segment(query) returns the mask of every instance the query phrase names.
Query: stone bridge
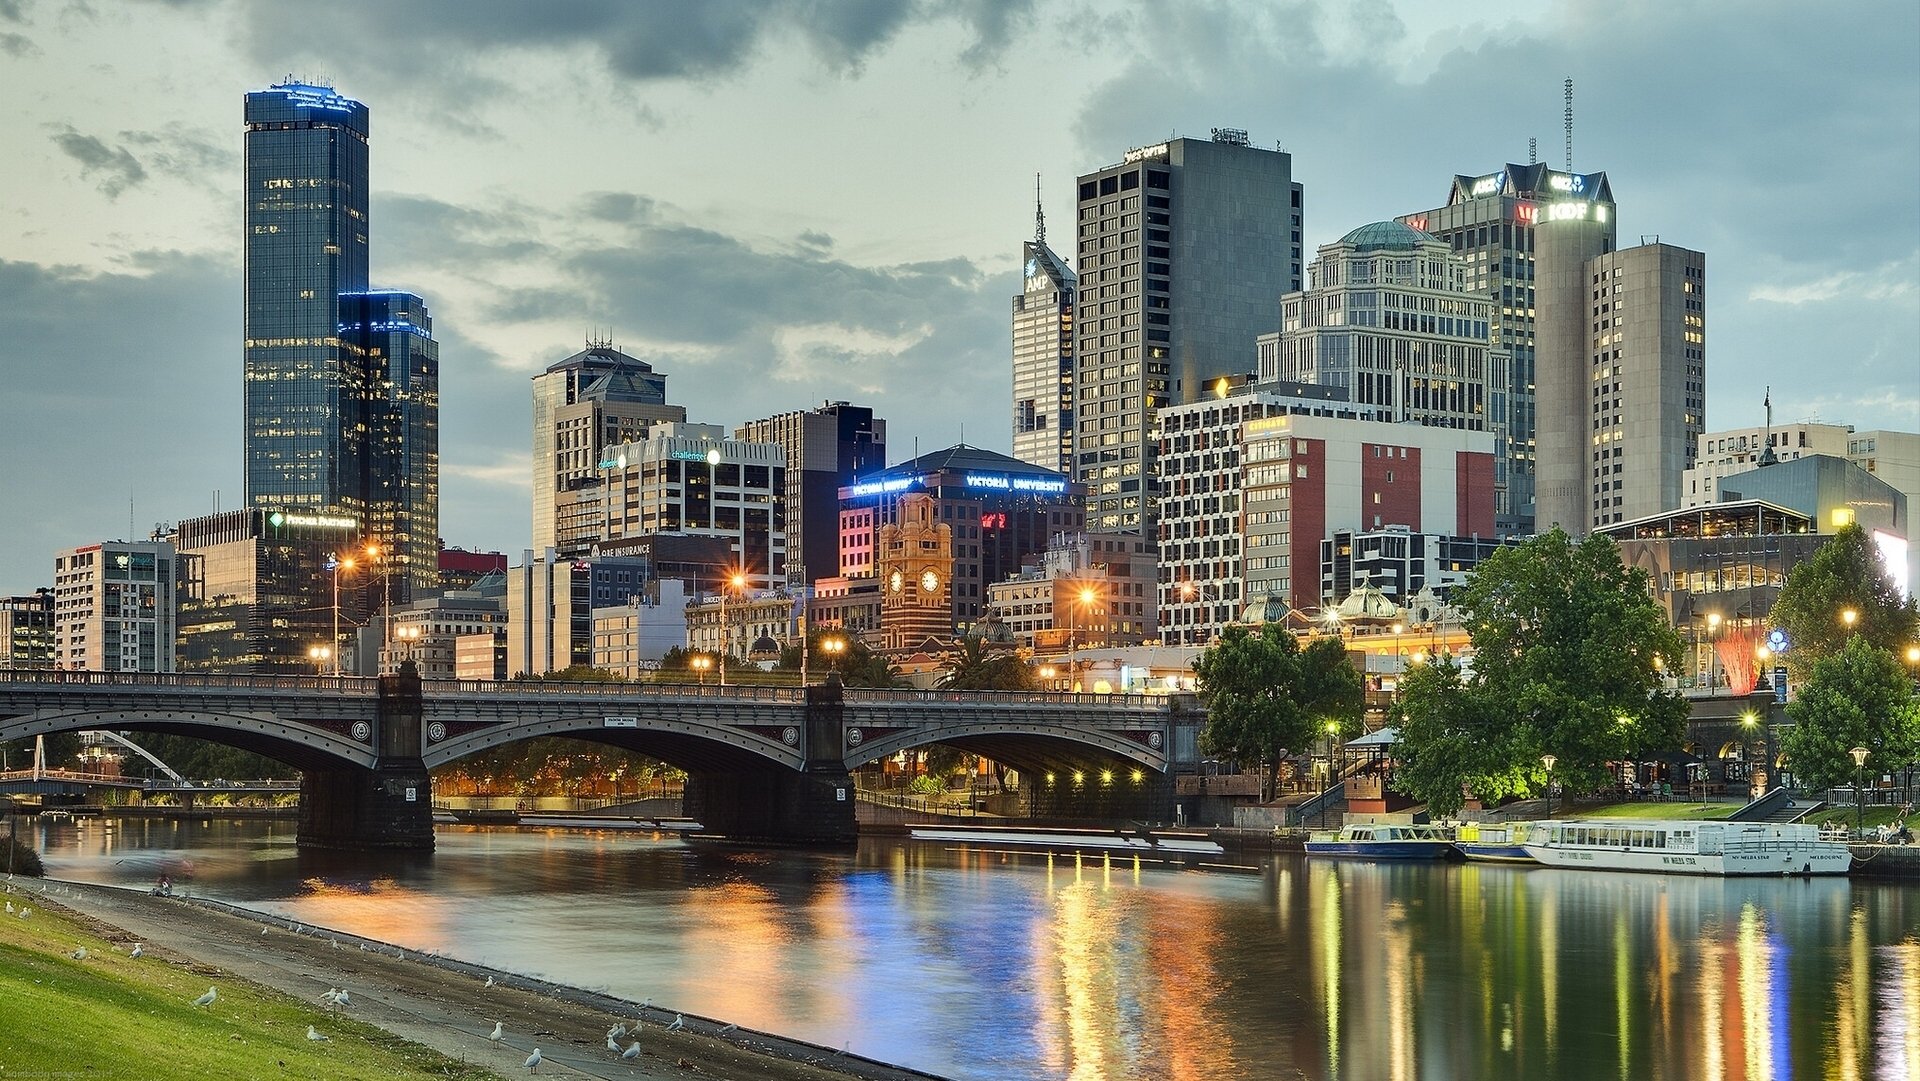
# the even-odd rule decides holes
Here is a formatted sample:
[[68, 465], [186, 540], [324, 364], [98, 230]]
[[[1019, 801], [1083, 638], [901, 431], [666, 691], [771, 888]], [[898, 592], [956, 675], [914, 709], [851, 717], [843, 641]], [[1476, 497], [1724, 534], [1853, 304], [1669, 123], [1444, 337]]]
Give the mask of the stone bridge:
[[430, 770], [490, 748], [546, 735], [584, 739], [652, 756], [688, 771], [686, 811], [715, 834], [743, 839], [845, 844], [856, 838], [850, 770], [905, 750], [944, 742], [1011, 766], [1033, 782], [1036, 809], [1046, 813], [1168, 817], [1174, 772], [1194, 769], [1203, 714], [1191, 696], [851, 689], [832, 683], [807, 687], [452, 681], [422, 681], [410, 674], [365, 678], [65, 672], [0, 672], [0, 742], [71, 730], [152, 731], [185, 735], [235, 746], [289, 763], [302, 771], [300, 843], [325, 847], [432, 847]]

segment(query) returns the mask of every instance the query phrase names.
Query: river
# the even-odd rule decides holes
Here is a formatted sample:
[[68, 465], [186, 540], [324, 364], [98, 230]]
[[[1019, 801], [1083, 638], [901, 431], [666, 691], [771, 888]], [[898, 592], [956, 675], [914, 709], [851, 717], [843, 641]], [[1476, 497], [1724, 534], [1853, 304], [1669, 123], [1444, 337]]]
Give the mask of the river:
[[176, 888], [314, 924], [738, 1023], [969, 1081], [1217, 1079], [1604, 1078], [1637, 1081], [1702, 1078], [1920, 1078], [1920, 888], [1867, 880], [1700, 879], [1477, 865], [1367, 864], [1262, 854], [1254, 875], [1184, 871], [1126, 859], [964, 849], [897, 838], [868, 838], [853, 852], [749, 849], [636, 832], [442, 827], [433, 855], [371, 857], [301, 852], [288, 822], [19, 819], [57, 877], [141, 887], [170, 872]]

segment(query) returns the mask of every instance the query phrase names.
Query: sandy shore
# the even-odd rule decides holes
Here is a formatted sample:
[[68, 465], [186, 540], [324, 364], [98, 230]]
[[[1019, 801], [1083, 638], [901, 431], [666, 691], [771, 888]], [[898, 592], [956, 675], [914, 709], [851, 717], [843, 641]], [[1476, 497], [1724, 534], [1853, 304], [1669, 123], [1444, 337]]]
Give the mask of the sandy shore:
[[[149, 953], [189, 962], [212, 977], [224, 972], [311, 1002], [335, 986], [350, 990], [352, 1016], [459, 1060], [484, 1065], [505, 1077], [527, 1077], [523, 1062], [534, 1047], [542, 1051], [541, 1076], [657, 1081], [707, 1077], [746, 1081], [925, 1081], [932, 1076], [689, 1015], [679, 1031], [667, 1028], [677, 1017], [670, 1004], [645, 1008], [625, 1000], [308, 927], [291, 927], [285, 922], [200, 899], [158, 898], [142, 892], [62, 882], [15, 879], [14, 888], [98, 923], [99, 934], [115, 942], [141, 940]], [[606, 1049], [607, 1030], [618, 1021], [639, 1029], [640, 1056], [624, 1061]], [[497, 1044], [486, 1039], [496, 1021], [504, 1023], [505, 1041]]]

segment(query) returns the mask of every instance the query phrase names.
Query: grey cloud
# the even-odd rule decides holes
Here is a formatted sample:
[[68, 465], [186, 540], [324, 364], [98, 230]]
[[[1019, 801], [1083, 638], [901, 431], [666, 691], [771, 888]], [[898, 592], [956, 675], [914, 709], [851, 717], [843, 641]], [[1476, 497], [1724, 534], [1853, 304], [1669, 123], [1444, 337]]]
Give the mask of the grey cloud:
[[239, 155], [231, 146], [193, 133], [177, 130], [161, 131], [121, 131], [118, 136], [128, 144], [141, 148], [143, 157], [157, 172], [197, 184], [209, 184], [214, 176], [238, 173]]
[[39, 47], [30, 39], [23, 35], [9, 32], [0, 34], [0, 51], [17, 58], [26, 58], [40, 53]]
[[105, 273], [0, 260], [0, 368], [8, 373], [8, 392], [0, 396], [0, 461], [8, 462], [7, 493], [18, 512], [0, 515], [0, 595], [49, 583], [53, 553], [59, 548], [127, 534], [129, 494], [136, 495], [135, 530], [143, 535], [154, 523], [211, 511], [216, 488], [224, 492], [224, 506], [238, 505], [240, 490], [240, 277], [236, 266], [209, 258], [172, 252], [141, 252], [128, 260], [128, 269]]
[[654, 203], [650, 198], [626, 192], [596, 192], [584, 197], [583, 210], [588, 216], [597, 220], [613, 223], [625, 223], [649, 218], [653, 215]]
[[524, 209], [512, 206], [497, 209], [477, 210], [418, 195], [373, 195], [370, 216], [379, 236], [379, 262], [375, 274], [385, 273], [380, 267], [459, 269], [467, 273], [502, 264], [517, 263], [547, 255], [551, 250], [535, 237], [535, 223]]
[[18, 0], [0, 0], [0, 19], [18, 23], [25, 22], [24, 5]]
[[109, 147], [96, 137], [82, 134], [65, 125], [51, 137], [62, 151], [81, 165], [81, 177], [90, 178], [99, 175], [98, 188], [110, 198], [116, 198], [126, 190], [145, 181], [149, 175], [141, 164], [125, 147]]

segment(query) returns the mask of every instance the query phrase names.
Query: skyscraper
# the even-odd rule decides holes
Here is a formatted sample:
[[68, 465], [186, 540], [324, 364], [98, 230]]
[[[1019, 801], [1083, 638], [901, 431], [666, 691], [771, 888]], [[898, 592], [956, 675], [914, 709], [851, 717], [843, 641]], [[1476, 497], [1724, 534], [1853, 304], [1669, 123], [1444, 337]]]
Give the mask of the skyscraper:
[[1535, 527], [1537, 422], [1536, 407], [1537, 270], [1544, 274], [1537, 249], [1538, 229], [1557, 205], [1561, 215], [1578, 213], [1589, 222], [1598, 248], [1580, 259], [1616, 247], [1617, 228], [1612, 194], [1605, 173], [1580, 174], [1554, 170], [1543, 164], [1508, 164], [1495, 174], [1454, 176], [1445, 206], [1401, 216], [1396, 220], [1448, 242], [1468, 263], [1467, 290], [1492, 301], [1491, 350], [1512, 356], [1511, 385], [1505, 420], [1489, 425], [1498, 440], [1496, 485], [1504, 501], [1496, 507], [1496, 525], [1501, 533], [1532, 533]]
[[1073, 456], [1074, 341], [1073, 320], [1077, 276], [1046, 243], [1044, 215], [1039, 205], [1036, 177], [1036, 237], [1022, 246], [1023, 290], [1012, 298], [1013, 415], [1013, 457], [1028, 463], [1071, 475]]
[[734, 440], [762, 444], [779, 444], [785, 449], [784, 516], [787, 543], [785, 564], [788, 582], [804, 582], [839, 574], [839, 490], [864, 475], [883, 469], [886, 463], [886, 421], [875, 418], [872, 408], [831, 400], [814, 410], [789, 412], [747, 422], [735, 428]]
[[253, 506], [324, 509], [365, 516], [369, 372], [345, 352], [339, 336], [342, 296], [368, 290], [368, 109], [328, 87], [288, 81], [244, 97], [244, 425], [246, 501]]
[[[535, 552], [560, 545], [558, 523], [563, 514], [589, 512], [572, 509], [585, 500], [598, 508], [603, 471], [620, 467], [604, 458], [606, 448], [644, 439], [654, 424], [686, 421], [685, 408], [666, 404], [664, 373], [655, 373], [650, 365], [615, 349], [610, 341], [588, 341], [586, 348], [533, 377], [533, 492], [532, 535]], [[565, 545], [563, 555], [585, 552], [586, 542]]]
[[1535, 335], [1533, 460], [1536, 474], [1533, 531], [1545, 532], [1557, 526], [1576, 536], [1587, 532], [1587, 449], [1590, 436], [1591, 349], [1598, 343], [1593, 326], [1598, 309], [1589, 280], [1590, 261], [1613, 249], [1614, 217], [1604, 205], [1569, 201], [1535, 206], [1537, 330]]
[[1154, 514], [1153, 419], [1157, 408], [1197, 399], [1214, 378], [1251, 370], [1257, 335], [1275, 329], [1279, 296], [1300, 290], [1302, 188], [1292, 181], [1290, 154], [1251, 147], [1245, 131], [1214, 128], [1212, 142], [1181, 138], [1128, 151], [1122, 162], [1079, 177], [1077, 192], [1078, 295], [1075, 312], [1074, 479], [1087, 487], [1087, 529], [1150, 533]]
[[412, 602], [415, 591], [438, 589], [438, 345], [432, 335], [432, 318], [423, 299], [410, 293], [383, 291], [342, 294], [339, 335], [346, 358], [368, 373], [367, 409], [370, 452], [367, 457], [365, 532], [380, 543], [389, 555], [382, 567], [390, 577], [393, 603]]

